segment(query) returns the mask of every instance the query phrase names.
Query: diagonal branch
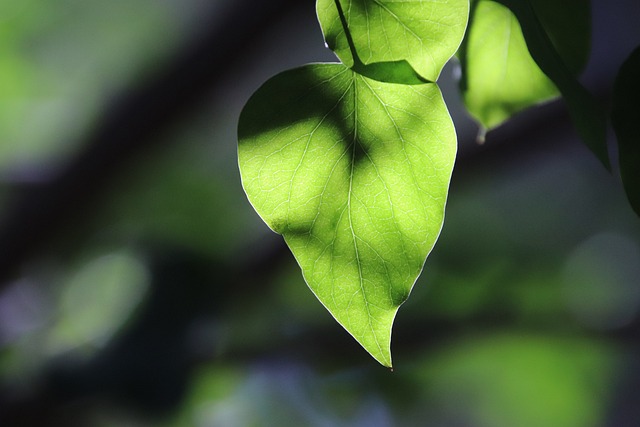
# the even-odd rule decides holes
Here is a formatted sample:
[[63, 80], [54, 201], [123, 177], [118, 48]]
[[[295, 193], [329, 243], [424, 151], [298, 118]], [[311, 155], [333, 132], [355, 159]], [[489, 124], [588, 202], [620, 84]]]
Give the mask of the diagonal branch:
[[[0, 289], [17, 273], [21, 265], [45, 247], [50, 241], [82, 220], [97, 200], [102, 189], [119, 169], [130, 160], [159, 142], [161, 135], [207, 100], [207, 96], [242, 57], [248, 49], [262, 38], [266, 30], [275, 25], [284, 14], [299, 11], [301, 7], [313, 6], [312, 2], [301, 2], [293, 0], [274, 0], [268, 1], [236, 0], [229, 3], [224, 19], [213, 17], [204, 20], [203, 30], [197, 38], [178, 50], [178, 54], [155, 77], [132, 89], [105, 111], [101, 121], [80, 146], [85, 147], [57, 176], [19, 195], [0, 220]], [[210, 22], [222, 23], [217, 26]]]

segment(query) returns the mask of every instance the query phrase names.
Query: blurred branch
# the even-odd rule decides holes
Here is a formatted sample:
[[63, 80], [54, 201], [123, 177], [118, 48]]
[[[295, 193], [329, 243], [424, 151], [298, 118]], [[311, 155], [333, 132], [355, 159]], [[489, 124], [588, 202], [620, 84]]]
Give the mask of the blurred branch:
[[[0, 290], [18, 273], [22, 265], [49, 247], [54, 239], [72, 231], [95, 211], [104, 189], [110, 182], [111, 178], [141, 154], [157, 146], [162, 140], [161, 136], [207, 101], [207, 97], [244, 56], [249, 48], [264, 37], [264, 32], [279, 22], [283, 14], [299, 13], [303, 7], [312, 9], [313, 1], [276, 0], [267, 2], [254, 2], [250, 0], [239, 0], [231, 3], [223, 19], [216, 19], [221, 25], [205, 25], [214, 19], [204, 20], [205, 28], [195, 40], [178, 50], [178, 54], [156, 76], [122, 95], [105, 113], [92, 133], [80, 145], [85, 148], [52, 179], [19, 192], [0, 220]], [[538, 110], [536, 120], [514, 120], [491, 134], [490, 139], [483, 147], [460, 150], [453, 184], [472, 172], [468, 166], [489, 161], [513, 161], [514, 156], [521, 158], [549, 147], [539, 141], [552, 141], [539, 135], [569, 130], [567, 111], [556, 103]]]
[[[268, 1], [234, 0], [222, 25], [213, 25], [180, 52], [155, 79], [127, 93], [106, 112], [101, 122], [82, 144], [85, 148], [53, 179], [23, 193], [0, 222], [0, 289], [16, 274], [21, 265], [44, 249], [50, 241], [89, 215], [105, 186], [118, 171], [135, 157], [159, 143], [163, 134], [178, 122], [207, 101], [207, 96], [245, 54], [245, 50], [262, 38], [265, 31], [278, 22], [282, 14], [296, 12], [302, 7], [313, 7], [313, 1], [276, 0]], [[571, 133], [567, 112], [558, 104], [552, 104], [538, 110], [536, 120], [515, 121], [492, 133], [486, 145], [460, 152], [454, 182], [473, 177], [472, 165], [490, 162], [503, 165], [554, 148], [555, 139], [544, 137], [552, 133]], [[257, 346], [233, 350], [221, 356], [223, 360], [238, 363], [272, 357], [285, 358], [297, 353], [301, 358], [329, 360], [333, 364], [342, 366], [358, 363], [373, 363], [354, 340], [336, 323], [330, 328], [312, 330], [286, 339], [273, 339], [267, 349]], [[10, 389], [0, 399], [6, 402], [3, 426], [55, 425], [55, 414], [69, 403], [57, 387], [49, 386], [21, 399]], [[262, 258], [249, 258], [248, 262], [232, 267], [232, 271], [216, 280], [237, 293], [250, 288], [264, 291], [270, 276], [283, 261], [293, 262], [286, 247], [278, 237], [278, 243]], [[426, 320], [400, 329], [395, 341], [398, 349], [410, 348], [417, 353], [468, 331], [460, 322], [440, 323]], [[175, 313], [159, 312], [147, 318], [147, 326], [138, 331], [162, 332], [158, 319], [170, 320], [174, 328]], [[492, 329], [507, 322], [505, 318], [489, 316], [488, 318], [467, 319], [477, 330]], [[624, 338], [637, 343], [640, 327], [635, 323], [619, 333]], [[175, 336], [178, 343], [172, 349], [185, 344], [181, 340], [192, 319], [184, 318]], [[185, 372], [190, 372], [195, 364], [206, 361], [185, 357]], [[139, 336], [123, 339], [128, 355], [133, 345], [139, 342]], [[192, 297], [195, 302], [216, 301], [198, 294]], [[185, 313], [195, 316], [192, 305], [184, 305]], [[93, 372], [103, 372], [107, 362], [101, 362]], [[157, 277], [166, 278], [168, 274], [164, 271]], [[21, 423], [11, 423], [10, 419], [20, 419]], [[73, 425], [67, 419], [60, 425]], [[76, 393], [71, 401], [84, 393]], [[182, 286], [183, 282], [176, 280], [175, 284]], [[163, 336], [161, 348], [166, 344]]]
[[106, 110], [99, 124], [80, 146], [85, 147], [54, 178], [16, 195], [16, 199], [0, 220], [0, 289], [19, 272], [21, 265], [43, 249], [52, 239], [73, 228], [80, 221], [88, 216], [97, 201], [102, 189], [108, 184], [112, 176], [134, 157], [160, 142], [163, 133], [207, 101], [207, 96], [242, 57], [250, 47], [264, 37], [264, 33], [287, 13], [299, 12], [301, 7], [313, 7], [312, 1], [279, 0], [265, 1], [238, 0], [228, 3], [224, 19], [213, 17], [204, 21], [203, 29], [195, 39], [177, 51], [177, 55], [153, 78], [145, 80], [141, 85], [128, 91]]

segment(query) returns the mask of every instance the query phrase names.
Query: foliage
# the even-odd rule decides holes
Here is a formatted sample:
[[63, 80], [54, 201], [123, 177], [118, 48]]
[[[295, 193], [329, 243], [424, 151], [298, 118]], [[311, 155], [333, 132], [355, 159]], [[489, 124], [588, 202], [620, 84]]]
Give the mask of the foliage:
[[[581, 138], [607, 168], [609, 163], [605, 137], [606, 121], [603, 110], [576, 78], [588, 58], [590, 10], [588, 1], [555, 2], [544, 0], [511, 1], [505, 0], [445, 1], [317, 0], [317, 12], [327, 46], [335, 52], [342, 64], [315, 64], [282, 73], [265, 83], [248, 102], [239, 121], [239, 162], [244, 187], [251, 203], [270, 228], [283, 236], [294, 255], [311, 290], [342, 326], [381, 364], [391, 367], [391, 329], [398, 307], [406, 300], [442, 227], [444, 206], [455, 154], [456, 136], [435, 82], [448, 59], [459, 49], [469, 19], [469, 27], [458, 55], [463, 69], [461, 86], [466, 107], [484, 128], [492, 129], [525, 108], [562, 94]], [[569, 31], [565, 23], [569, 18], [577, 23]], [[622, 176], [628, 184], [631, 180], [625, 168]]]
[[[558, 41], [558, 37], [567, 35], [567, 32], [559, 33], [554, 37], [555, 45], [552, 40], [552, 31], [554, 27], [544, 26], [539, 17], [550, 14], [541, 14], [535, 6], [538, 0], [500, 0], [500, 2], [509, 7], [520, 23], [532, 57], [540, 68], [554, 83], [563, 96], [576, 128], [583, 141], [606, 167], [610, 166], [606, 144], [606, 117], [604, 112], [597, 101], [578, 81], [569, 65], [574, 61], [564, 59], [561, 55], [559, 46], [565, 44]], [[566, 16], [573, 20], [575, 16], [584, 16], [584, 7], [580, 7], [580, 2], [569, 5], [563, 5]]]
[[536, 65], [529, 53], [518, 20], [508, 8], [494, 1], [475, 1], [471, 13], [471, 24], [459, 56], [463, 65], [461, 83], [464, 100], [469, 113], [486, 129], [493, 129], [501, 124], [517, 112], [533, 104], [556, 97], [558, 92], [552, 82]]
[[640, 115], [638, 100], [640, 96], [640, 84], [638, 78], [640, 74], [640, 45], [630, 55], [620, 69], [615, 85], [612, 113], [612, 120], [614, 129], [618, 138], [619, 146], [620, 171], [627, 195], [632, 206], [637, 214], [640, 215], [640, 174], [638, 170], [640, 163], [640, 131], [638, 125], [638, 119]]
[[442, 227], [444, 206], [455, 154], [455, 130], [436, 84], [400, 85], [372, 80], [337, 64], [318, 64], [282, 73], [262, 87], [247, 104], [240, 119], [239, 157], [245, 190], [255, 208], [273, 230], [283, 235], [301, 267], [311, 289], [339, 322], [383, 365], [392, 366], [389, 351], [392, 323], [398, 307], [405, 301]]
[[[435, 78], [461, 41], [467, 15], [466, 1], [455, 1], [445, 8], [431, 3], [391, 2], [345, 2], [344, 12], [339, 2], [318, 2], [318, 12], [328, 42], [347, 65], [318, 64], [283, 73], [272, 79], [257, 92], [244, 109], [239, 124], [239, 158], [244, 188], [256, 210], [273, 230], [283, 235], [301, 267], [310, 288], [338, 321], [383, 365], [391, 367], [391, 327], [398, 308], [406, 299], [442, 227], [445, 201], [456, 149], [455, 131], [437, 85], [425, 79]], [[432, 47], [445, 50], [428, 61], [423, 60]], [[405, 72], [413, 64], [417, 64], [415, 73]], [[351, 34], [351, 27], [362, 31]]]
[[[640, 223], [627, 206], [623, 188], [573, 136], [561, 100], [534, 108], [487, 135], [487, 144], [474, 145], [477, 129], [457, 98], [458, 63], [452, 62], [440, 74], [438, 83], [457, 130], [459, 145], [447, 202], [447, 215], [437, 245], [393, 324], [394, 374], [378, 368], [311, 293], [281, 236], [273, 234], [248, 205], [236, 162], [236, 124], [244, 100], [269, 76], [306, 62], [336, 60], [324, 43], [311, 1], [197, 0], [144, 0], [84, 1], [4, 0], [0, 8], [0, 152], [0, 249], [5, 281], [0, 288], [0, 425], [168, 426], [452, 426], [592, 427], [640, 424], [637, 333], [640, 329]], [[640, 41], [638, 0], [593, 0], [593, 56], [581, 78], [605, 107], [617, 68]], [[406, 60], [386, 60], [361, 66], [357, 73], [376, 83], [410, 83], [415, 90], [425, 81]], [[633, 66], [620, 76], [612, 121], [616, 129], [615, 111], [626, 113], [619, 96], [632, 98]], [[558, 15], [566, 31], [584, 34], [576, 10]], [[633, 133], [628, 133], [625, 158], [632, 178]], [[188, 92], [194, 87], [203, 97], [176, 102], [175, 94]], [[567, 51], [587, 55], [587, 46], [576, 42]], [[95, 141], [95, 129], [111, 129], [105, 140]], [[276, 117], [276, 95], [269, 104], [268, 117]], [[161, 87], [154, 84], [157, 75], [170, 76]], [[74, 176], [63, 185], [55, 184], [59, 175]], [[144, 122], [153, 132], [136, 132]], [[456, 56], [462, 63], [465, 41]], [[86, 151], [100, 154], [87, 162]], [[125, 144], [136, 151], [118, 151]]]
[[318, 0], [317, 5], [318, 16], [328, 47], [334, 51], [343, 64], [361, 74], [361, 66], [384, 62], [390, 66], [399, 67], [393, 61], [407, 61], [418, 74], [427, 80], [436, 81], [444, 65], [457, 50], [465, 31], [468, 13], [468, 0], [453, 0], [445, 2], [427, 1], [420, 2], [410, 1], [387, 1], [351, 0], [340, 2], [333, 0]]

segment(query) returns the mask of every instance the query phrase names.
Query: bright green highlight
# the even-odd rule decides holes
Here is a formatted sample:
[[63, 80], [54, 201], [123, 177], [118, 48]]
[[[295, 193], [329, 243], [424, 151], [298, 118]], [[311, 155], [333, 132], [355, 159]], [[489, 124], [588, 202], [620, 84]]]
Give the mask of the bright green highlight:
[[335, 0], [317, 0], [317, 13], [327, 44], [347, 67], [353, 67], [359, 60], [366, 64], [406, 60], [417, 72], [427, 80], [436, 81], [444, 65], [456, 52], [462, 40], [466, 27], [469, 8], [469, 0], [339, 0], [341, 5], [358, 58], [354, 58]]
[[390, 344], [392, 323], [398, 308], [407, 298], [441, 230], [449, 183], [456, 151], [456, 137], [454, 128], [437, 84], [406, 85], [380, 82], [355, 73], [342, 64], [315, 64], [284, 72], [265, 83], [248, 102], [239, 119], [239, 162], [244, 188], [256, 211], [273, 230], [283, 235], [302, 269], [307, 284], [340, 324], [382, 365], [391, 366]]
[[489, 129], [497, 127], [516, 113], [530, 106], [555, 97], [559, 94], [554, 85], [536, 64], [529, 53], [518, 20], [508, 8], [493, 1], [479, 0], [473, 9], [469, 33], [465, 42], [463, 62], [463, 94], [465, 103], [469, 112], [484, 128]]

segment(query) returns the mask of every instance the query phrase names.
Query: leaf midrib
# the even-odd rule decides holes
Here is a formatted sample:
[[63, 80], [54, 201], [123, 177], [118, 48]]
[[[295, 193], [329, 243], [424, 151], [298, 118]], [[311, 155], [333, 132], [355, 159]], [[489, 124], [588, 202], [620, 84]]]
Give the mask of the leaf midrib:
[[[349, 226], [352, 236], [358, 270], [360, 289], [367, 313], [369, 327], [372, 333], [380, 354], [385, 354], [379, 342], [377, 334], [372, 322], [372, 315], [369, 307], [369, 303], [364, 286], [364, 279], [362, 271], [362, 264], [360, 260], [357, 238], [353, 224], [352, 217], [352, 212], [351, 199], [353, 192], [352, 188], [353, 184], [356, 153], [356, 148], [359, 143], [358, 138], [358, 89], [357, 80], [358, 76], [355, 72], [353, 75], [352, 88], [354, 96], [353, 99], [354, 120], [352, 146], [352, 151], [347, 206]], [[366, 152], [363, 147], [362, 149]]]

